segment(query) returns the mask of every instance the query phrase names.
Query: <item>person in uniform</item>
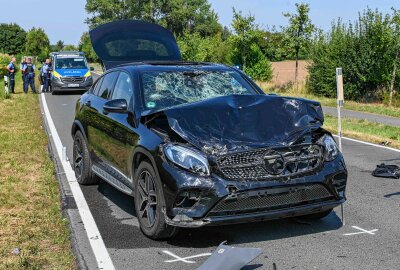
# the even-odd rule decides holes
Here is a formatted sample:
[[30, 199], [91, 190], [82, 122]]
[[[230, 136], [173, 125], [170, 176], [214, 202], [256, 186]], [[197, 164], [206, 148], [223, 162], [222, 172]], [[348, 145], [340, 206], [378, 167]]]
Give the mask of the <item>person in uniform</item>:
[[51, 72], [51, 66], [50, 59], [46, 59], [41, 69], [41, 72], [43, 80], [43, 92], [49, 92], [49, 87]]
[[9, 81], [10, 89], [13, 94], [16, 92], [14, 90], [15, 86], [15, 70], [16, 72], [15, 66], [16, 58], [14, 57], [12, 57], [10, 62], [7, 66], [6, 68], [8, 72]]
[[24, 89], [25, 79], [25, 75], [23, 71], [24, 64], [25, 66], [27, 62], [26, 61], [26, 57], [23, 57], [20, 64], [20, 69], [22, 76], [22, 82], [23, 84], [22, 85]]
[[24, 66], [23, 71], [25, 76], [24, 91], [26, 93], [28, 93], [28, 88], [30, 85], [32, 92], [32, 93], [36, 93], [35, 86], [35, 76], [34, 72], [35, 70], [35, 66], [32, 62], [32, 60], [31, 58], [27, 58], [27, 62]]

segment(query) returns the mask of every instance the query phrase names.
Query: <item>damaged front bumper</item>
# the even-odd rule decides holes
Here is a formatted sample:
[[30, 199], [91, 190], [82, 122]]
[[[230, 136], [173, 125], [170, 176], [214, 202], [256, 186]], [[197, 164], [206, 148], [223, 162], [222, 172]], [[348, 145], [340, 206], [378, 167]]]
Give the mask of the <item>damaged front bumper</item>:
[[274, 180], [227, 180], [216, 174], [209, 176], [200, 176], [178, 168], [166, 161], [159, 162], [159, 172], [164, 184], [164, 192], [166, 207], [162, 210], [167, 224], [178, 227], [186, 227], [191, 228], [209, 225], [219, 225], [250, 222], [306, 215], [329, 210], [345, 202], [345, 191], [347, 180], [347, 171], [341, 154], [334, 160], [323, 164], [318, 170], [306, 175], [295, 176], [297, 178]]

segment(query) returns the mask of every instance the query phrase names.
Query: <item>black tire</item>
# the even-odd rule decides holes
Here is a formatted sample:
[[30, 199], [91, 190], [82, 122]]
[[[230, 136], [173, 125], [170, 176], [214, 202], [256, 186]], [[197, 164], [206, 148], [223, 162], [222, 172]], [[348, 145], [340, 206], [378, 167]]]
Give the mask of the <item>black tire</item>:
[[329, 215], [333, 210], [334, 209], [331, 209], [321, 212], [311, 214], [303, 216], [300, 217], [307, 220], [318, 220], [323, 218]]
[[91, 166], [91, 162], [89, 153], [86, 141], [82, 133], [78, 130], [75, 134], [74, 138], [73, 149], [73, 166], [75, 173], [76, 178], [79, 184], [85, 185], [89, 185], [98, 183], [99, 179], [92, 171]]
[[134, 181], [134, 191], [135, 189], [134, 197], [135, 207], [137, 216], [142, 232], [148, 237], [155, 240], [158, 240], [170, 238], [177, 234], [178, 228], [166, 224], [164, 215], [161, 210], [165, 205], [161, 182], [150, 162], [142, 161], [136, 171]]

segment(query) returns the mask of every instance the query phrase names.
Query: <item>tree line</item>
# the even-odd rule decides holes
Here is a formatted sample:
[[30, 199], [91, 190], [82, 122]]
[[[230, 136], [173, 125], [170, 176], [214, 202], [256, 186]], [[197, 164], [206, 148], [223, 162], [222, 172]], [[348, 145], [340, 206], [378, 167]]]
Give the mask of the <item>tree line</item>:
[[[296, 70], [293, 81], [297, 81], [297, 64], [299, 59], [309, 60], [309, 75], [306, 86], [309, 91], [316, 94], [331, 97], [336, 95], [335, 67], [342, 67], [344, 72], [345, 98], [357, 100], [386, 100], [391, 104], [400, 86], [400, 72], [398, 67], [400, 42], [400, 12], [394, 9], [388, 15], [375, 10], [367, 9], [359, 14], [359, 18], [354, 22], [343, 22], [340, 18], [333, 22], [331, 28], [327, 31], [316, 28], [309, 17], [310, 8], [309, 4], [296, 4], [296, 12], [281, 14], [287, 18], [287, 26], [274, 26], [263, 28], [256, 24], [255, 16], [232, 9], [233, 17], [230, 27], [222, 26], [218, 21], [218, 16], [207, 0], [119, 0], [111, 1], [87, 0], [85, 8], [88, 15], [86, 22], [90, 29], [107, 22], [124, 19], [144, 20], [162, 25], [174, 33], [178, 43], [184, 60], [215, 62], [240, 66], [248, 75], [257, 80], [268, 81], [272, 78], [271, 61], [296, 60]], [[90, 61], [99, 61], [90, 43], [89, 33], [83, 33], [77, 47], [66, 45], [61, 40], [51, 46], [43, 29], [34, 28], [26, 32], [16, 24], [0, 24], [0, 53], [17, 54], [21, 53], [42, 56], [47, 56], [49, 51], [77, 49], [84, 52]], [[11, 44], [11, 37], [16, 41]]]

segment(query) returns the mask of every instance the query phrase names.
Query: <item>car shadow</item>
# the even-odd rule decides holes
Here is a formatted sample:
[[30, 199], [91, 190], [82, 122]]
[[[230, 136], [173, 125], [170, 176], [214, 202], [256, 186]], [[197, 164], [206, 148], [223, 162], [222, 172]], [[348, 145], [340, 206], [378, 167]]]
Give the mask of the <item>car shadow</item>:
[[[108, 248], [127, 248], [156, 247], [209, 248], [218, 246], [221, 242], [226, 241], [231, 245], [267, 241], [294, 237], [311, 234], [321, 233], [339, 229], [342, 225], [340, 218], [333, 212], [323, 219], [316, 221], [306, 221], [299, 218], [289, 218], [260, 222], [218, 226], [210, 226], [192, 229], [188, 229], [182, 228], [176, 236], [170, 239], [162, 241], [155, 241], [150, 239], [143, 235], [138, 226], [130, 225], [126, 225], [126, 217], [121, 219], [116, 222], [114, 217], [111, 213], [113, 209], [106, 209], [111, 207], [107, 204], [99, 206], [102, 212], [100, 216], [101, 220], [97, 223]], [[97, 187], [98, 196], [103, 196], [129, 215], [130, 219], [137, 220], [132, 197], [121, 192], [112, 187], [105, 182], [101, 182]], [[124, 241], [117, 242], [115, 239], [124, 239]], [[96, 220], [97, 213], [92, 213]], [[105, 235], [102, 230], [102, 224], [104, 227]], [[108, 223], [104, 218], [109, 219]]]

